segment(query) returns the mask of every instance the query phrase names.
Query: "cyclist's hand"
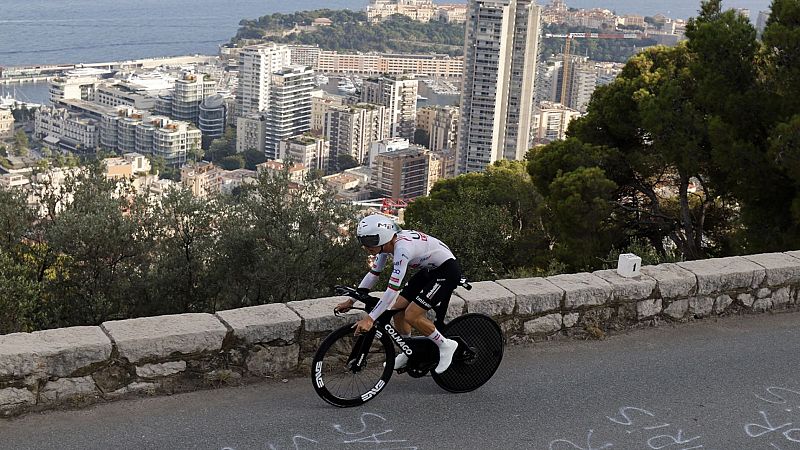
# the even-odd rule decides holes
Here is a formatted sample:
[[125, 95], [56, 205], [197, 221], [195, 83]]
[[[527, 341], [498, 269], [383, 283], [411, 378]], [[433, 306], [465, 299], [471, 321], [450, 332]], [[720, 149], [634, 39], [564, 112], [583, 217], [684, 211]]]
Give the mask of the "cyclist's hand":
[[334, 311], [338, 313], [343, 313], [348, 311], [352, 308], [354, 304], [354, 300], [353, 299], [349, 299], [340, 303], [335, 307]]
[[373, 326], [374, 322], [372, 318], [368, 315], [354, 324], [355, 332], [354, 334], [357, 336], [365, 332], [368, 332]]

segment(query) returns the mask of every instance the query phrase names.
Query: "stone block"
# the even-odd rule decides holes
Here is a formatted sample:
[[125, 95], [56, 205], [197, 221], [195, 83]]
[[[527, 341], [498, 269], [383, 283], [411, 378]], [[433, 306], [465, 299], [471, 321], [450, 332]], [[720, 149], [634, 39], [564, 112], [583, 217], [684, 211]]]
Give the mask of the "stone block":
[[136, 367], [136, 376], [143, 378], [155, 378], [168, 376], [185, 371], [187, 366], [186, 361], [175, 361], [159, 364], [144, 364], [146, 365]]
[[571, 313], [563, 315], [563, 323], [564, 327], [569, 328], [575, 326], [578, 322], [580, 316], [579, 313]]
[[9, 411], [36, 404], [36, 397], [33, 392], [32, 392], [27, 389], [13, 388], [8, 388], [4, 389], [0, 389], [0, 411]]
[[731, 257], [691, 261], [676, 263], [681, 267], [688, 270], [696, 275], [698, 284], [697, 295], [706, 295], [720, 293], [731, 290], [758, 287], [764, 279], [766, 270], [761, 266], [744, 258], [736, 256]]
[[791, 256], [785, 253], [767, 253], [745, 256], [742, 257], [757, 264], [765, 268], [766, 275], [765, 279], [767, 286], [777, 286], [785, 284], [795, 284], [800, 283], [800, 259]]
[[755, 300], [752, 306], [752, 310], [762, 312], [767, 311], [773, 308], [773, 302], [771, 298], [766, 298], [760, 299]]
[[792, 302], [791, 289], [787, 286], [785, 286], [776, 290], [772, 295], [773, 305], [778, 306], [788, 304]]
[[719, 295], [715, 300], [714, 305], [714, 314], [721, 314], [733, 303], [733, 299], [727, 294]]
[[744, 306], [748, 307], [752, 307], [755, 300], [755, 299], [752, 294], [747, 293], [743, 293], [736, 296], [737, 300], [739, 300]]
[[656, 286], [656, 280], [648, 275], [644, 274], [634, 277], [624, 277], [618, 274], [616, 270], [602, 270], [593, 272], [594, 275], [604, 280], [610, 284], [612, 289], [612, 301], [624, 302], [644, 300], [651, 297]]
[[667, 306], [664, 310], [664, 314], [665, 314], [675, 319], [682, 319], [686, 314], [688, 310], [689, 304], [689, 299], [682, 299], [674, 301]]
[[580, 273], [576, 274], [565, 274], [548, 277], [545, 279], [564, 291], [564, 308], [571, 309], [586, 306], [601, 305], [606, 304], [611, 298], [612, 292], [612, 288], [610, 284], [604, 280], [590, 273]]
[[524, 324], [524, 330], [526, 334], [548, 334], [556, 332], [560, 330], [562, 325], [562, 314], [551, 314], [545, 316], [527, 321]]
[[302, 323], [300, 316], [283, 303], [270, 304], [216, 312], [216, 316], [233, 328], [234, 336], [249, 345], [260, 343], [267, 343], [279, 339], [287, 343], [294, 342]]
[[182, 355], [221, 350], [223, 341], [227, 333], [227, 329], [213, 314], [199, 313], [187, 313], [189, 314], [169, 315], [105, 322], [101, 325], [113, 339], [119, 351], [120, 356], [133, 363], [143, 360], [159, 360], [168, 358], [176, 354]]
[[471, 282], [472, 290], [467, 290], [462, 287], [458, 287], [455, 292], [456, 295], [464, 300], [466, 305], [466, 311], [469, 313], [482, 313], [492, 317], [512, 314], [515, 306], [515, 295], [510, 291], [499, 284], [491, 281]]
[[641, 320], [659, 314], [662, 310], [662, 299], [658, 298], [659, 299], [650, 299], [637, 302], [636, 305], [637, 320]]
[[691, 313], [698, 317], [703, 317], [709, 315], [713, 311], [714, 303], [714, 297], [698, 296], [700, 297], [693, 297], [689, 299], [689, 308]]
[[[302, 319], [303, 329], [307, 332], [329, 332], [339, 328], [344, 325], [352, 324], [365, 314], [362, 310], [352, 310], [338, 316], [334, 315], [334, 309], [336, 305], [350, 298], [346, 296], [335, 296], [331, 297], [289, 302], [286, 305]], [[355, 306], [363, 306], [359, 301]]]
[[62, 378], [52, 381], [48, 381], [39, 393], [39, 401], [43, 403], [57, 403], [77, 397], [97, 397], [100, 393], [91, 376], [71, 378]]
[[34, 375], [40, 377], [67, 377], [77, 370], [110, 359], [113, 344], [100, 327], [81, 326], [24, 333], [14, 333], [0, 336], [0, 377], [11, 377], [18, 378]]
[[643, 266], [641, 270], [642, 273], [651, 277], [656, 280], [661, 298], [666, 299], [684, 298], [694, 294], [697, 283], [697, 279], [695, 275], [689, 271], [673, 263], [665, 263], [654, 266]]
[[111, 400], [124, 396], [133, 394], [146, 395], [151, 395], [155, 394], [158, 386], [156, 383], [142, 382], [134, 382], [130, 384], [112, 392], [105, 394], [104, 397]]
[[281, 375], [297, 371], [299, 358], [299, 344], [284, 346], [255, 346], [251, 351], [247, 359], [247, 369], [251, 374], [262, 377]]
[[516, 295], [517, 314], [523, 315], [536, 314], [560, 310], [562, 300], [564, 295], [564, 291], [547, 280], [543, 278], [526, 278], [522, 279], [508, 279], [498, 280], [497, 283]]

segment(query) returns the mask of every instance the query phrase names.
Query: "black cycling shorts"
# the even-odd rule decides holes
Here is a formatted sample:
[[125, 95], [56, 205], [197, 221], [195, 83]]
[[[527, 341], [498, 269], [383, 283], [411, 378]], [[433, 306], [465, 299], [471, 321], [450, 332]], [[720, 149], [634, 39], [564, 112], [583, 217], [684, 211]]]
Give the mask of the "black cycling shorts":
[[455, 259], [449, 259], [436, 268], [428, 270], [420, 270], [412, 276], [400, 293], [401, 296], [411, 302], [415, 303], [424, 309], [429, 310], [445, 300], [449, 299], [452, 293], [458, 285], [462, 276], [460, 266]]

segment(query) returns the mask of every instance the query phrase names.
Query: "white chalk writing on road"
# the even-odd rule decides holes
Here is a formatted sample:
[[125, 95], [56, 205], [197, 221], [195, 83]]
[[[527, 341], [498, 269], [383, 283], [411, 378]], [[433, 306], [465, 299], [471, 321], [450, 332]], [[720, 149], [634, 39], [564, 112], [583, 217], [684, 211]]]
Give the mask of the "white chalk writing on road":
[[761, 405], [758, 413], [759, 419], [753, 419], [744, 425], [745, 434], [751, 438], [768, 440], [767, 444], [773, 449], [784, 450], [781, 446], [787, 443], [800, 443], [800, 423], [796, 423], [791, 416], [791, 412], [800, 410], [800, 391], [793, 389], [777, 386], [770, 386], [765, 388], [766, 394], [753, 394], [755, 398], [767, 404]]
[[[637, 432], [637, 439], [641, 439], [651, 450], [687, 450], [705, 448], [700, 442], [701, 436], [692, 436], [686, 435], [683, 429], [675, 427], [670, 424], [658, 419], [655, 414], [643, 408], [628, 406], [618, 408], [617, 414], [605, 417], [612, 423], [621, 427], [629, 436]], [[600, 450], [614, 447], [614, 442], [609, 438], [600, 440], [604, 444], [597, 444], [593, 442], [594, 429], [590, 429], [587, 436], [585, 447], [567, 439], [557, 439], [550, 442], [549, 450], [573, 449], [582, 450]]]
[[[282, 446], [271, 441], [266, 444], [270, 450], [279, 450], [283, 448], [290, 448], [298, 450], [329, 448], [334, 445], [339, 446], [353, 445], [357, 448], [372, 448], [384, 450], [418, 450], [418, 447], [406, 445], [408, 440], [390, 436], [395, 430], [386, 427], [387, 419], [379, 414], [363, 412], [353, 422], [344, 424], [336, 423], [330, 423], [332, 432], [328, 434], [311, 436], [303, 434], [293, 435], [291, 439], [291, 447]], [[225, 447], [221, 450], [237, 450], [233, 447]]]

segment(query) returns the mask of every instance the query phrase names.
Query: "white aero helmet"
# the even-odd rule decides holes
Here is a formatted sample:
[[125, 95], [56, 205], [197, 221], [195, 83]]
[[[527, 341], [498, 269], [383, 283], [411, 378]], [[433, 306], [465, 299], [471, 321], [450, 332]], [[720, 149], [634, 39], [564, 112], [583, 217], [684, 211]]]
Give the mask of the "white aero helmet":
[[400, 229], [392, 219], [380, 214], [373, 214], [363, 218], [359, 223], [357, 227], [357, 236], [359, 241], [363, 246], [372, 247], [377, 247], [382, 246], [390, 241], [393, 237]]

